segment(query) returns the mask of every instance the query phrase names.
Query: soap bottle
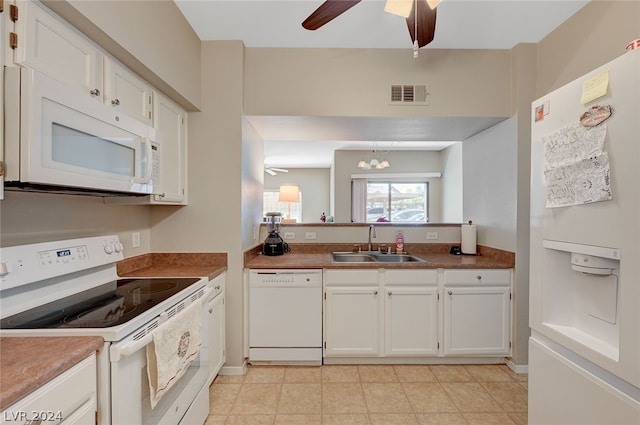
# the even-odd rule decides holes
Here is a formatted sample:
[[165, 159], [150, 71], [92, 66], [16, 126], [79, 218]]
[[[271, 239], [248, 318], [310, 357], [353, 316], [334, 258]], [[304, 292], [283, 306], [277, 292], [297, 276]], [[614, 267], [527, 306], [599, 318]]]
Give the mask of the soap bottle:
[[404, 252], [404, 239], [403, 235], [401, 231], [400, 230], [397, 234], [396, 239], [396, 253], [400, 254]]

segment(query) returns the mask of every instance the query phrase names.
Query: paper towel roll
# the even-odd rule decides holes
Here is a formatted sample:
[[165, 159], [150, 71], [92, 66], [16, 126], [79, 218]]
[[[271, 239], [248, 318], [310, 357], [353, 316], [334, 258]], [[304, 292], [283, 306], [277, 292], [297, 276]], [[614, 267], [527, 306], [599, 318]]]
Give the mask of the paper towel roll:
[[465, 224], [461, 225], [461, 250], [463, 254], [476, 254], [476, 241], [477, 233], [476, 224]]

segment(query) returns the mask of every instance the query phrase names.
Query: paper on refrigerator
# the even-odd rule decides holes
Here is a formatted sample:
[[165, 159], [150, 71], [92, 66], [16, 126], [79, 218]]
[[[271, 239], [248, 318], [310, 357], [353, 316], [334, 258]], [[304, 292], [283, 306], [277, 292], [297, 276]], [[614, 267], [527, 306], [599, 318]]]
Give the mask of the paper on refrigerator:
[[605, 123], [592, 127], [584, 127], [577, 123], [562, 128], [550, 135], [542, 137], [544, 149], [544, 170], [546, 190], [546, 207], [550, 208], [583, 204], [608, 200], [612, 199], [610, 184], [610, 171], [608, 154], [604, 151], [604, 144], [607, 128]]

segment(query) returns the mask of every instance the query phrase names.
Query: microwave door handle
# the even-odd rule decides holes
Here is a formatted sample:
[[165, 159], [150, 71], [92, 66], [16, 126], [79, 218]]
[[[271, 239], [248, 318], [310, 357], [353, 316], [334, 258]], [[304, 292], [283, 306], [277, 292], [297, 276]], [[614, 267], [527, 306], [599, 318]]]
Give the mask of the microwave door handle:
[[150, 183], [153, 163], [152, 154], [152, 144], [150, 138], [144, 138], [144, 142], [146, 150], [146, 158], [147, 158], [145, 170], [143, 178], [134, 178], [134, 182], [145, 184]]

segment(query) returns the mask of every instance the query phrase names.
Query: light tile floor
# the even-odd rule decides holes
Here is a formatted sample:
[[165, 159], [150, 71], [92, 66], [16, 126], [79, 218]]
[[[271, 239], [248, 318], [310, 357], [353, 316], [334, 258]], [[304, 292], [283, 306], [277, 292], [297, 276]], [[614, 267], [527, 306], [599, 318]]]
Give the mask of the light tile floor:
[[527, 375], [517, 375], [503, 365], [324, 365], [319, 367], [273, 366], [250, 366], [245, 376], [218, 376], [210, 388], [210, 415], [205, 425], [231, 424], [256, 425], [473, 425], [527, 425]]

